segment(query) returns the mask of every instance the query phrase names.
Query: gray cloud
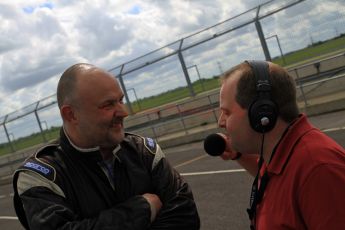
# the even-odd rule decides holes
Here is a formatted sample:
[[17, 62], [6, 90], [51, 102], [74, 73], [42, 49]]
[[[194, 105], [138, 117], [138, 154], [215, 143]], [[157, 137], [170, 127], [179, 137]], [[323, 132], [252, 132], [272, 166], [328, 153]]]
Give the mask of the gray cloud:
[[59, 60], [59, 58], [52, 58], [50, 59], [46, 59], [42, 60], [36, 68], [29, 65], [23, 66], [19, 64], [14, 68], [8, 68], [13, 60], [7, 60], [3, 62], [3, 67], [1, 70], [1, 81], [2, 88], [8, 91], [13, 91], [27, 87], [33, 86], [54, 76], [62, 73], [62, 71], [68, 67], [74, 60]]
[[65, 58], [64, 32], [57, 19], [52, 13], [50, 9], [44, 8], [38, 8], [29, 15], [23, 11], [7, 6], [8, 12], [0, 14], [4, 17], [6, 23], [0, 23], [1, 28], [8, 27], [0, 37], [1, 67], [0, 76], [1, 88], [7, 92], [14, 92], [19, 89], [27, 87], [33, 86], [51, 77], [59, 72], [71, 58]]
[[5, 36], [2, 33], [0, 36], [0, 54], [4, 54], [9, 51], [17, 49], [24, 46], [24, 43], [15, 39]]
[[9, 51], [14, 50], [21, 47], [26, 43], [22, 41], [18, 35], [19, 33], [18, 29], [14, 27], [16, 27], [15, 19], [17, 18], [18, 14], [14, 7], [3, 4], [0, 4], [0, 22], [1, 20], [0, 27], [1, 32], [0, 37], [0, 55], [1, 55]]
[[[89, 62], [107, 69], [117, 66], [219, 22], [237, 15], [268, 0], [250, 0], [226, 1], [222, 0], [202, 1], [169, 0], [165, 1], [129, 1], [125, 0], [109, 1], [80, 1], [68, 0], [54, 1], [51, 7], [39, 7], [40, 3], [33, 1], [11, 1], [0, 4], [0, 59], [1, 63], [0, 78], [0, 96], [9, 97], [4, 102], [0, 101], [2, 112], [32, 103], [38, 97], [32, 97], [32, 92], [39, 96], [47, 96], [56, 92], [55, 77], [61, 74], [63, 70], [76, 62]], [[319, 25], [328, 34], [336, 30], [326, 21], [339, 17], [339, 33], [344, 32], [343, 23], [344, 15], [340, 9], [344, 0], [309, 0], [261, 21], [265, 35], [278, 34], [285, 52], [306, 46], [310, 41], [309, 30], [316, 39], [326, 36], [318, 32]], [[243, 58], [264, 56], [254, 26], [251, 25], [204, 44], [184, 53], [187, 65], [198, 64], [203, 76], [211, 76], [219, 72], [217, 62], [221, 62], [224, 70], [232, 64]], [[161, 90], [185, 83], [178, 57], [174, 57], [147, 67], [128, 76], [126, 80], [132, 86], [144, 89], [141, 94], [149, 92], [154, 93], [155, 87]], [[153, 54], [139, 61], [145, 62], [160, 56], [160, 54]], [[34, 10], [30, 13], [24, 13], [23, 8], [32, 6]], [[7, 103], [15, 98], [18, 103]], [[152, 83], [147, 85], [147, 80]], [[144, 79], [133, 79], [137, 77]]]
[[16, 11], [14, 7], [6, 4], [0, 3], [0, 16], [3, 18], [10, 18], [15, 16], [16, 15]]
[[99, 57], [106, 56], [110, 51], [115, 50], [119, 50], [130, 39], [130, 28], [126, 28], [121, 22], [121, 21], [111, 17], [104, 13], [104, 9], [98, 8], [88, 10], [88, 14], [82, 15], [79, 19], [75, 26], [78, 33], [78, 44], [80, 47], [80, 54], [88, 59], [96, 59]]

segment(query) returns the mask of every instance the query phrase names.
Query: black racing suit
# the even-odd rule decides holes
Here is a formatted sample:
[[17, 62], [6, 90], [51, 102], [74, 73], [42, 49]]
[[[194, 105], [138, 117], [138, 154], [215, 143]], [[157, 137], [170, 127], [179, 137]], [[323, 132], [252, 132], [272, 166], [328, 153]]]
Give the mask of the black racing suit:
[[[103, 160], [98, 150], [87, 152], [82, 152], [76, 149], [69, 141], [62, 130], [58, 143], [48, 145], [43, 148], [27, 159], [15, 173], [13, 181], [15, 210], [21, 223], [28, 229], [42, 229], [46, 230], [67, 229], [109, 229], [116, 230], [147, 229], [192, 230], [200, 228], [200, 222], [197, 210], [190, 187], [170, 165], [157, 144], [152, 139], [126, 133], [125, 138], [114, 152], [112, 172], [106, 173], [109, 168], [104, 167]], [[153, 222], [150, 221], [151, 213], [150, 205], [141, 195], [145, 193], [152, 193], [158, 195], [164, 205]], [[22, 184], [18, 183], [18, 176], [29, 172], [34, 178], [35, 183], [30, 180]], [[23, 185], [26, 189], [19, 194], [17, 189]]]

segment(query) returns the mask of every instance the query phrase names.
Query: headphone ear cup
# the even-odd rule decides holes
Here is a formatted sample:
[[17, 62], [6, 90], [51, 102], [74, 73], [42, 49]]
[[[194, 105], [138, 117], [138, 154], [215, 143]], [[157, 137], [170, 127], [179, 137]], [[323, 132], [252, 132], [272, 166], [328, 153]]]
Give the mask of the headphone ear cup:
[[278, 114], [277, 106], [270, 100], [265, 99], [261, 99], [259, 100], [255, 100], [250, 106], [248, 110], [249, 121], [252, 128], [257, 132], [264, 133], [268, 132], [273, 129], [275, 125], [277, 120]]

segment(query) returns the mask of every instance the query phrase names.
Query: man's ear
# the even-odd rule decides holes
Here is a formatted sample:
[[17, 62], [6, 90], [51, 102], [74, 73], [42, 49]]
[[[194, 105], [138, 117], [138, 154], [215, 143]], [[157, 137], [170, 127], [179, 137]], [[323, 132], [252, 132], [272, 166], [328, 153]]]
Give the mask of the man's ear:
[[77, 119], [74, 108], [73, 109], [71, 105], [63, 105], [60, 109], [61, 117], [62, 115], [63, 120], [73, 123], [76, 123], [77, 121]]

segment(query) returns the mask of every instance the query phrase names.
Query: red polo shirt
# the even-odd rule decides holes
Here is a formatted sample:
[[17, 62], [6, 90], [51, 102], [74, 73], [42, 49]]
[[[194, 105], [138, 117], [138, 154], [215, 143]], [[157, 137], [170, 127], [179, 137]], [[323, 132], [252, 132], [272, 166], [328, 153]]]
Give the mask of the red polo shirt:
[[345, 150], [334, 141], [328, 137], [309, 123], [305, 115], [301, 115], [295, 123], [290, 128], [278, 146], [274, 156], [267, 168], [270, 178], [261, 203], [257, 206], [256, 223], [256, 229], [260, 230], [295, 229], [309, 229], [313, 230], [320, 229], [324, 230], [345, 229]]

